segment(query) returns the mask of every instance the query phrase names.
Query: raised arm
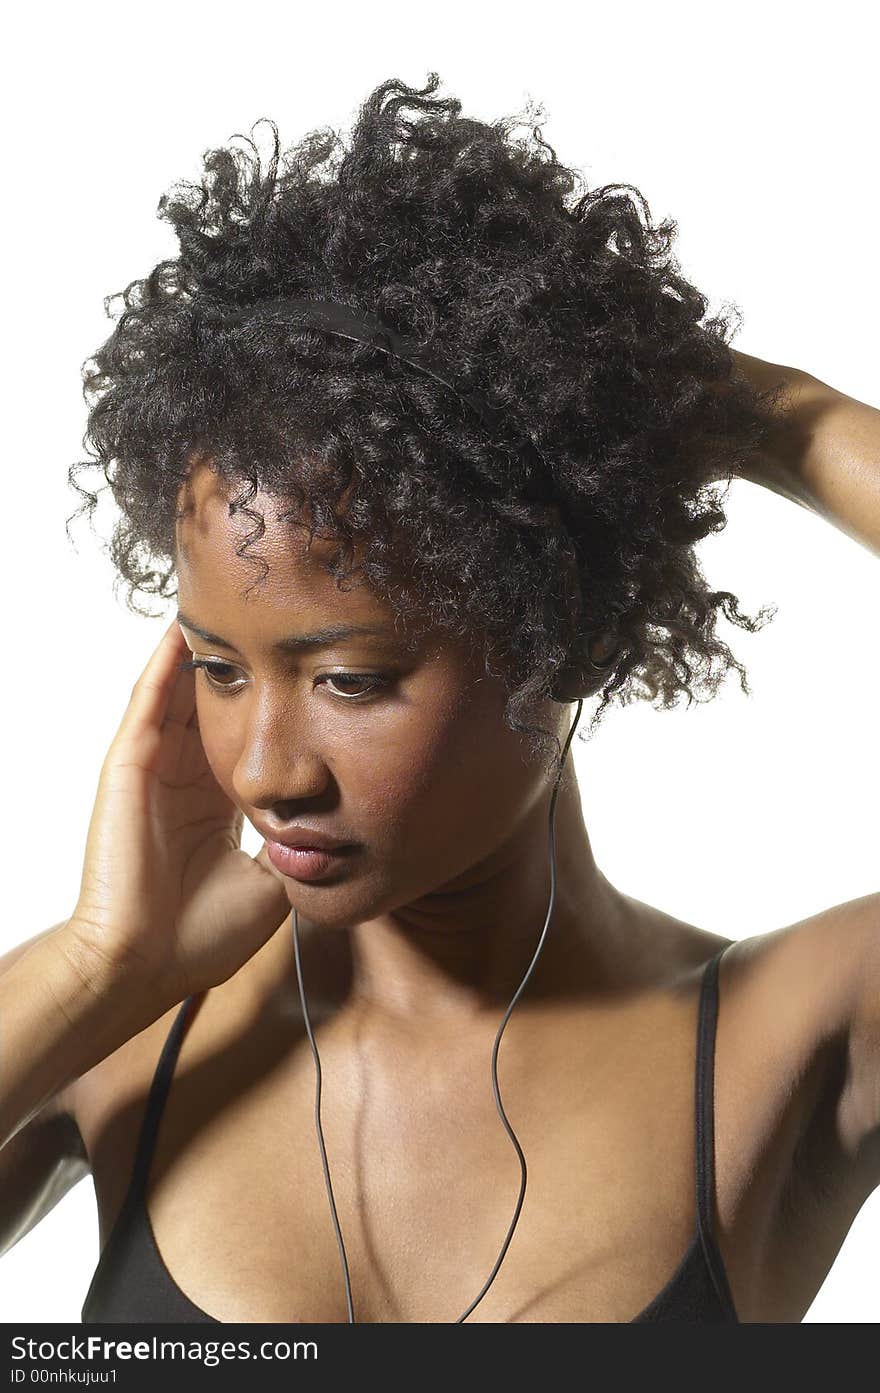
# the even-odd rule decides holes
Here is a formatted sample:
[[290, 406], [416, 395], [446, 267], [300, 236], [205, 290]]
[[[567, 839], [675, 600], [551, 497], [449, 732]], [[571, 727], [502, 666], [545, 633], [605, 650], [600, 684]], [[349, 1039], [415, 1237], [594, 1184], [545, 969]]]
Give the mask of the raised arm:
[[[832, 1106], [816, 1105], [816, 1129], [831, 1128], [830, 1147], [820, 1147], [823, 1186], [863, 1198], [880, 1185], [880, 892], [838, 905], [784, 931], [762, 936], [761, 989], [768, 1000], [786, 1004], [780, 1016], [798, 1066], [827, 1042], [841, 1041], [845, 1066]], [[762, 456], [755, 458], [743, 476], [809, 508], [880, 557], [880, 411], [805, 373], [734, 351], [736, 370], [761, 390], [785, 384], [784, 410], [778, 435]]]
[[738, 373], [762, 390], [784, 383], [786, 387], [785, 406], [778, 434], [763, 454], [755, 457], [743, 476], [813, 510], [880, 557], [880, 411], [801, 370], [772, 363], [732, 349]]

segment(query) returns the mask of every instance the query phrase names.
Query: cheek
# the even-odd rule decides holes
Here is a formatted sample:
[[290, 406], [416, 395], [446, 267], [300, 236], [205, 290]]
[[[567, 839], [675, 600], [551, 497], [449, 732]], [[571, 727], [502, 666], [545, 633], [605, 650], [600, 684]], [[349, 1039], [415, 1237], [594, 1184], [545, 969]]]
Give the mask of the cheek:
[[212, 772], [227, 793], [236, 756], [237, 744], [234, 723], [223, 719], [222, 708], [218, 711], [219, 701], [202, 690], [204, 678], [201, 672], [196, 672], [196, 712], [202, 747]]
[[339, 772], [343, 801], [375, 852], [407, 874], [419, 867], [428, 877], [452, 875], [484, 856], [504, 841], [545, 787], [546, 777], [540, 765], [529, 759], [524, 739], [505, 727], [500, 710], [485, 704], [445, 711], [434, 709], [428, 721], [423, 711], [380, 736], [374, 731], [366, 733], [355, 756]]
[[267, 778], [242, 779], [242, 760], [251, 760], [253, 756], [246, 747], [245, 731], [235, 698], [226, 699], [200, 689], [205, 679], [200, 671], [196, 676], [197, 688], [196, 709], [202, 746], [207, 764], [216, 783], [231, 802], [248, 812], [255, 799], [271, 795], [283, 798], [285, 786], [283, 774], [275, 762]]

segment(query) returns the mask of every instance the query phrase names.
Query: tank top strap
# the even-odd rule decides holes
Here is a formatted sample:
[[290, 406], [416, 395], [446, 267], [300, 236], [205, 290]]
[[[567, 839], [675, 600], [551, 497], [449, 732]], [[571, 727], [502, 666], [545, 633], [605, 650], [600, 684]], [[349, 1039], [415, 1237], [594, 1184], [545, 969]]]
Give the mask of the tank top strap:
[[181, 1005], [166, 1038], [155, 1069], [140, 1130], [128, 1199], [142, 1199], [149, 1174], [160, 1122], [184, 1034], [205, 994], [186, 997]]
[[715, 1174], [714, 1121], [714, 1080], [715, 1048], [719, 992], [718, 976], [721, 957], [732, 944], [725, 944], [707, 963], [702, 976], [698, 1016], [695, 1080], [696, 1141], [695, 1150], [697, 1228], [706, 1260], [722, 1301], [733, 1307], [723, 1261], [717, 1246], [714, 1229]]

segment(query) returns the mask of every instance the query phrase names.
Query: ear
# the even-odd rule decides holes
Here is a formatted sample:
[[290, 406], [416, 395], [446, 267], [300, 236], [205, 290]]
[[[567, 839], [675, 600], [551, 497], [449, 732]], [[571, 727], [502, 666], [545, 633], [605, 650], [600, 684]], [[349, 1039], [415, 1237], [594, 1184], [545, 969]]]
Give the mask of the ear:
[[551, 699], [565, 703], [592, 696], [602, 688], [618, 662], [623, 646], [619, 643], [608, 652], [609, 647], [614, 641], [613, 636], [602, 635], [592, 647], [588, 639], [583, 646], [585, 651], [583, 659], [575, 659], [557, 672], [551, 691]]

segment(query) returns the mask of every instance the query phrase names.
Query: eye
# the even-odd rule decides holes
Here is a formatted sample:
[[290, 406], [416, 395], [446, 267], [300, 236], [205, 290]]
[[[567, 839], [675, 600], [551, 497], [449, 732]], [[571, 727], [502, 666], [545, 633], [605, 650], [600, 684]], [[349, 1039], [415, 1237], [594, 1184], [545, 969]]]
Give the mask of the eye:
[[206, 682], [209, 688], [216, 691], [225, 691], [229, 689], [229, 684], [217, 681], [215, 674], [221, 671], [229, 672], [233, 670], [231, 665], [214, 660], [208, 660], [196, 658], [181, 664], [181, 671], [200, 669], [205, 669]]
[[320, 680], [325, 683], [329, 681], [337, 688], [342, 684], [350, 683], [365, 689], [359, 692], [345, 694], [341, 692], [336, 693], [349, 701], [364, 700], [389, 684], [391, 675], [382, 673], [334, 673], [325, 675]]
[[[349, 702], [364, 701], [390, 684], [392, 674], [384, 673], [338, 673], [326, 674], [317, 681], [325, 683], [330, 682], [337, 688], [345, 684], [353, 684], [367, 689], [353, 693], [345, 693], [338, 691], [334, 694]], [[224, 673], [228, 674], [234, 671], [233, 665], [214, 660], [196, 658], [181, 664], [181, 671], [204, 668], [206, 681], [210, 690], [223, 695], [234, 694], [239, 685], [219, 680]]]

